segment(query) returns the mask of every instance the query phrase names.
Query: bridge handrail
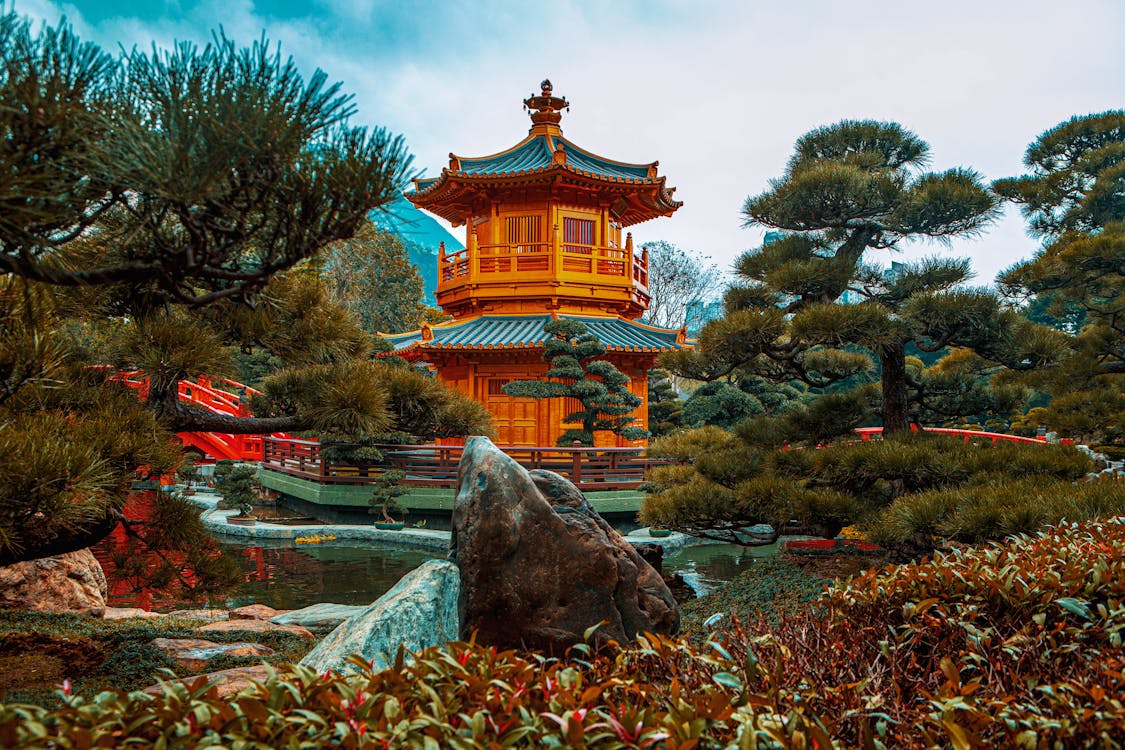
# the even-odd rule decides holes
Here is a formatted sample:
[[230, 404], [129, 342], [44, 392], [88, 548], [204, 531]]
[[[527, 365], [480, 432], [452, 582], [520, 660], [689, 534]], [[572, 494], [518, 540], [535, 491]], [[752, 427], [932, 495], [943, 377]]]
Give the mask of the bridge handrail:
[[[993, 443], [1000, 442], [1007, 442], [1026, 443], [1042, 445], [1047, 443], [1046, 437], [1028, 437], [992, 432], [952, 428], [930, 427], [922, 427], [922, 431], [929, 433], [957, 436], [962, 436], [967, 443], [974, 438], [990, 439]], [[880, 435], [883, 431], [882, 427], [855, 428], [854, 432], [860, 436], [863, 441], [869, 440], [872, 435]], [[918, 431], [917, 426], [912, 426], [912, 431]]]

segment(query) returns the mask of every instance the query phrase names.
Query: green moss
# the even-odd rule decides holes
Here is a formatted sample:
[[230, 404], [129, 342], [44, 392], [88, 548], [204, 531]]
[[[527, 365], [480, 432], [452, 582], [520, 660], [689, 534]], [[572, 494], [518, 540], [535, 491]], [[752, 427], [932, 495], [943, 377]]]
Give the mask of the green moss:
[[[26, 669], [22, 676], [0, 681], [0, 700], [30, 702], [53, 706], [57, 701], [53, 688], [64, 679], [70, 680], [76, 693], [90, 698], [105, 689], [137, 690], [152, 684], [168, 670], [184, 676], [264, 662], [276, 665], [295, 662], [305, 655], [315, 643], [309, 639], [285, 632], [248, 633], [232, 632], [199, 633], [195, 629], [204, 621], [175, 617], [140, 619], [105, 620], [84, 616], [40, 613], [17, 610], [0, 610], [0, 660], [8, 670]], [[150, 644], [155, 638], [202, 638], [219, 643], [253, 641], [274, 649], [276, 653], [268, 657], [222, 657], [212, 660], [204, 670], [188, 671]]]

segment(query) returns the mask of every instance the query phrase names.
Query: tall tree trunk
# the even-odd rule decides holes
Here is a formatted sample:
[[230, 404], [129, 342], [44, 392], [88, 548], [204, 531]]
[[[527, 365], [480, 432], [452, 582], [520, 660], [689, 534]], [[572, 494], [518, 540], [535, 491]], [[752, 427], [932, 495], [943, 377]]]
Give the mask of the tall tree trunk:
[[905, 344], [899, 341], [880, 347], [878, 353], [881, 369], [883, 435], [899, 431], [907, 430], [909, 426], [908, 409], [909, 405], [907, 376], [905, 358]]

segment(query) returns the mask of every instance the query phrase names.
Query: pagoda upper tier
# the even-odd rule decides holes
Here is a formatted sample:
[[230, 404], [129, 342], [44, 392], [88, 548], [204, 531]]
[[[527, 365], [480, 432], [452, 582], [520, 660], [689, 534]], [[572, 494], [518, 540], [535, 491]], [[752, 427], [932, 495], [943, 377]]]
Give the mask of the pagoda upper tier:
[[406, 197], [416, 205], [466, 229], [465, 250], [441, 256], [437, 300], [442, 309], [459, 319], [480, 314], [524, 314], [555, 311], [640, 317], [649, 306], [647, 254], [634, 252], [631, 235], [622, 236], [622, 229], [649, 219], [671, 215], [680, 205], [657, 171], [658, 163], [632, 164], [601, 157], [564, 138], [559, 124], [568, 100], [554, 95], [549, 81], [542, 82], [541, 93], [524, 100], [533, 122], [528, 136], [509, 149], [490, 156], [473, 158], [450, 155], [450, 163], [437, 178], [417, 179]]

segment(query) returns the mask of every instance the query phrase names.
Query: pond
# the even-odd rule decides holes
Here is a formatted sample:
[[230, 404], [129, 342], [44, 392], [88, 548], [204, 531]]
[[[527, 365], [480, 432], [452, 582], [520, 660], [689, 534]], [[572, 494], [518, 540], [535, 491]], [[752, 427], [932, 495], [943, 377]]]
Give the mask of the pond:
[[[294, 609], [320, 602], [347, 604], [369, 604], [388, 590], [404, 575], [425, 561], [440, 556], [434, 550], [402, 549], [359, 543], [339, 543], [295, 546], [289, 541], [247, 543], [243, 541], [223, 540], [221, 545], [236, 557], [246, 576], [245, 582], [230, 594], [225, 604], [231, 606], [259, 603], [279, 609]], [[721, 544], [689, 547], [665, 558], [665, 572], [679, 572], [697, 593], [705, 593], [720, 584], [737, 576], [754, 558], [776, 553], [776, 546], [747, 550], [737, 546]]]

